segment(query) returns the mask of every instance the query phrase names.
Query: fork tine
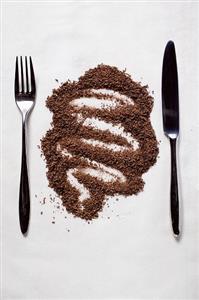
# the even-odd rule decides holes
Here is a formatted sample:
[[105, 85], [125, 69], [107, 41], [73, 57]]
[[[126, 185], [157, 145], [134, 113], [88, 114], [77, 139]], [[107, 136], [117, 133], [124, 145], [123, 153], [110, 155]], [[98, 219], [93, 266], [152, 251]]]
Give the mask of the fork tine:
[[18, 57], [16, 57], [16, 61], [15, 72], [15, 95], [19, 93], [19, 74], [18, 61]]
[[29, 93], [29, 82], [28, 69], [27, 60], [27, 56], [25, 56], [25, 64], [26, 78], [26, 92]]
[[35, 94], [34, 93], [36, 92], [35, 79], [33, 66], [31, 56], [29, 57], [30, 63], [30, 72], [31, 86], [31, 93]]
[[21, 92], [24, 93], [24, 81], [23, 70], [23, 66], [22, 55], [20, 58], [21, 72]]

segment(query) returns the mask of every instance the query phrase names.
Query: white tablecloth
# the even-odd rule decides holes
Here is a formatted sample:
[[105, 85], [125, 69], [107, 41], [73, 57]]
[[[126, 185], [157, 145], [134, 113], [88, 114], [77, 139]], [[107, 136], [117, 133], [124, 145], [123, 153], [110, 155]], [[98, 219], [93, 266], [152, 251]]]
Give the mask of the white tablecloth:
[[[199, 216], [198, 153], [198, 104], [199, 100], [198, 87], [198, 4], [189, 2], [162, 3], [152, 2], [106, 2], [31, 3], [3, 2], [2, 23], [3, 42], [2, 47], [3, 72], [2, 113], [3, 122], [2, 223], [2, 299], [107, 299], [199, 299], [199, 281], [198, 222]], [[146, 183], [144, 191], [137, 196], [122, 198], [118, 202], [111, 200], [98, 219], [88, 224], [67, 214], [54, 210], [53, 204], [48, 201], [43, 207], [39, 201], [53, 193], [47, 186], [44, 163], [37, 147], [39, 140], [49, 127], [51, 115], [45, 106], [45, 99], [57, 85], [55, 78], [62, 82], [68, 79], [75, 80], [88, 69], [101, 63], [117, 66], [121, 70], [126, 68], [135, 80], [149, 84], [150, 90], [154, 90], [155, 103], [151, 118], [160, 146], [160, 157], [157, 162], [144, 177]], [[180, 98], [180, 122], [181, 132], [179, 142], [179, 183], [182, 206], [183, 232], [181, 240], [177, 242], [172, 235], [169, 211], [170, 159], [169, 143], [163, 133], [161, 111], [161, 72], [164, 47], [169, 38], [175, 41], [178, 61]], [[37, 83], [37, 102], [30, 119], [29, 134], [29, 166], [31, 189], [31, 219], [28, 237], [24, 238], [20, 233], [18, 221], [18, 198], [21, 146], [21, 120], [13, 98], [14, 69], [15, 55], [32, 55]], [[54, 215], [56, 224], [51, 223]]]

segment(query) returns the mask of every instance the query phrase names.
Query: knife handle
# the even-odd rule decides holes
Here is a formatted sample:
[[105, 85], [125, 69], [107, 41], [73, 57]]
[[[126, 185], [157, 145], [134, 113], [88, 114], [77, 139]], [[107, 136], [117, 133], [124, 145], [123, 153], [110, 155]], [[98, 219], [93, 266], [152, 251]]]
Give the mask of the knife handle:
[[176, 237], [179, 236], [180, 232], [179, 227], [179, 207], [178, 188], [177, 170], [176, 153], [176, 144], [177, 138], [171, 139], [173, 138], [170, 138], [171, 156], [171, 178], [170, 197], [170, 204], [171, 214], [172, 226], [174, 234]]

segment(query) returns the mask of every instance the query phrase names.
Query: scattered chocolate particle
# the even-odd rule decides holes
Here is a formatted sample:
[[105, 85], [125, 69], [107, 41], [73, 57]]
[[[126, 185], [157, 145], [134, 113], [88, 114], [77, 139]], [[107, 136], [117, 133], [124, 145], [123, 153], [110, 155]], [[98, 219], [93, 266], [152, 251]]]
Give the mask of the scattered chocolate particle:
[[55, 221], [52, 221], [52, 224], [55, 224]]
[[43, 215], [43, 211], [41, 211], [40, 214]]
[[[153, 98], [148, 94], [147, 86], [143, 86], [139, 83], [134, 81], [125, 71], [119, 71], [117, 68], [102, 64], [95, 68], [89, 70], [76, 82], [67, 81], [57, 89], [53, 89], [53, 94], [47, 98], [46, 105], [53, 114], [52, 128], [48, 130], [45, 136], [41, 141], [42, 154], [44, 154], [47, 167], [47, 176], [49, 183], [49, 187], [53, 188], [62, 201], [67, 211], [78, 217], [87, 220], [91, 220], [98, 217], [98, 213], [102, 210], [107, 196], [113, 196], [116, 194], [121, 194], [125, 196], [136, 194], [143, 190], [144, 184], [142, 176], [156, 161], [158, 153], [158, 146], [154, 131], [151, 125], [150, 119], [150, 115], [153, 105]], [[131, 103], [125, 102], [121, 99], [116, 100], [121, 104], [118, 108], [101, 109], [86, 107], [77, 107], [70, 104], [71, 101], [82, 97], [95, 97], [101, 99], [106, 97], [103, 95], [94, 93], [93, 89], [97, 90], [102, 89], [111, 90], [129, 98]], [[112, 134], [108, 131], [104, 131], [96, 129], [91, 129], [79, 122], [77, 116], [77, 112], [82, 115], [84, 121], [88, 117], [96, 118], [117, 125], [122, 124], [126, 132], [131, 134], [139, 143], [139, 147], [136, 151], [123, 137]], [[81, 171], [86, 168], [96, 168], [93, 162], [93, 160], [106, 166], [114, 168], [122, 172], [126, 179], [125, 183], [118, 180], [111, 182], [104, 182], [98, 178], [88, 175]], [[80, 193], [76, 188], [71, 185], [67, 178], [66, 174], [69, 169], [76, 169], [75, 178], [88, 189], [91, 197], [81, 202], [79, 198]], [[82, 138], [89, 139], [94, 139], [108, 143], [116, 143], [121, 146], [128, 146], [128, 150], [115, 152], [109, 149], [88, 145], [81, 140]], [[72, 156], [72, 158], [60, 153], [66, 149]], [[108, 95], [109, 99], [113, 99], [115, 97]], [[58, 145], [60, 149], [58, 152]]]
[[54, 80], [57, 82], [59, 82], [59, 80], [57, 79]]

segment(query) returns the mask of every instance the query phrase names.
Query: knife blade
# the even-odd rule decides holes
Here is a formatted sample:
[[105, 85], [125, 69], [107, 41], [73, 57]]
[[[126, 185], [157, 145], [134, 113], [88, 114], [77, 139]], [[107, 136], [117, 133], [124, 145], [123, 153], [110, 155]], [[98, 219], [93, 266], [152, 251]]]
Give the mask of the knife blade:
[[177, 171], [176, 150], [176, 144], [177, 138], [179, 134], [179, 102], [178, 83], [178, 79], [177, 64], [176, 59], [175, 46], [173, 41], [169, 41], [166, 46], [163, 59], [162, 78], [162, 107], [163, 123], [163, 127], [165, 135], [169, 138], [170, 142], [171, 152], [171, 173], [170, 196], [170, 205], [172, 225], [174, 236], [177, 237], [180, 235], [179, 222], [179, 208], [178, 185]]

